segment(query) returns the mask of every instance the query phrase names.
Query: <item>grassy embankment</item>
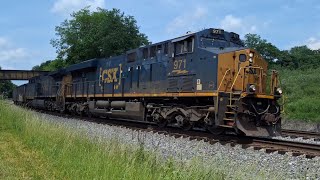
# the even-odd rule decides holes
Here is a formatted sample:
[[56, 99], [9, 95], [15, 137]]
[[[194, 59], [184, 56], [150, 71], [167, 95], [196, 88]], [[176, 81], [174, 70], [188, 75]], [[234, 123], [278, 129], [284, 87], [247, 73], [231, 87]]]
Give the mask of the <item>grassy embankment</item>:
[[205, 167], [195, 161], [188, 163], [178, 163], [172, 160], [164, 160], [159, 158], [155, 153], [147, 152], [142, 147], [134, 147], [121, 144], [115, 140], [99, 142], [93, 141], [84, 136], [80, 132], [72, 131], [60, 126], [41, 121], [37, 117], [30, 112], [14, 106], [0, 100], [0, 179], [103, 179], [222, 179], [223, 175], [219, 172], [215, 171], [213, 167]]
[[320, 122], [320, 69], [298, 70], [289, 70], [285, 69], [279, 70], [281, 83], [286, 99], [285, 102], [285, 115], [286, 119], [295, 120], [299, 120], [313, 122]]

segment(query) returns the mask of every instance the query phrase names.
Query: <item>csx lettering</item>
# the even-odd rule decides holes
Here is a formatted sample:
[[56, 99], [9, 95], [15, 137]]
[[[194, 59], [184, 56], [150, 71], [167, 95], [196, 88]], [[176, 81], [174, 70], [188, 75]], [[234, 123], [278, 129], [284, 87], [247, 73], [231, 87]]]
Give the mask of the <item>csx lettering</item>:
[[105, 83], [117, 82], [118, 81], [117, 76], [118, 68], [113, 68], [109, 69], [103, 70], [102, 75], [102, 81]]

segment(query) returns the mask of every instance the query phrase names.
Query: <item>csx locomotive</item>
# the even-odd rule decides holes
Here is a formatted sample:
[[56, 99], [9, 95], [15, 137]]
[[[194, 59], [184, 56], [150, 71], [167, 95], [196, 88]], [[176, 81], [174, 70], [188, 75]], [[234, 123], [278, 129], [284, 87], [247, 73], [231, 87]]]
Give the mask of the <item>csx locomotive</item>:
[[267, 76], [268, 68], [267, 63], [254, 49], [246, 48], [236, 33], [211, 28], [194, 33], [188, 33], [180, 37], [131, 50], [122, 55], [116, 57], [93, 59], [52, 72], [45, 76], [38, 76], [32, 79], [28, 83], [18, 87], [14, 92], [13, 102], [35, 108], [53, 111], [67, 112], [76, 115], [93, 116], [123, 120], [130, 120], [157, 123], [161, 128], [168, 125], [188, 130], [194, 127], [206, 129], [213, 133], [221, 133], [226, 131], [249, 136], [271, 136], [278, 135], [281, 130], [280, 106], [277, 101], [281, 96], [282, 92], [278, 85], [278, 75], [276, 71], [271, 71], [271, 77]]

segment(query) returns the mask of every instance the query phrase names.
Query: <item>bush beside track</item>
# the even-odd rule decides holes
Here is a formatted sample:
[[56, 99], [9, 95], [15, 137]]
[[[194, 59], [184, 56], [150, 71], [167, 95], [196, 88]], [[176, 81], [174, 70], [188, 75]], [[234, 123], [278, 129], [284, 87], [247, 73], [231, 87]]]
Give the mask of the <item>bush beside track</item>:
[[177, 163], [172, 160], [165, 160], [161, 159], [154, 153], [145, 151], [142, 146], [136, 147], [124, 145], [115, 140], [111, 141], [99, 141], [90, 139], [73, 130], [41, 121], [38, 116], [33, 115], [31, 112], [12, 105], [0, 100], [0, 179], [19, 179], [23, 178], [38, 179], [222, 179], [223, 175], [209, 167], [205, 168], [197, 162], [183, 163]]
[[299, 70], [279, 69], [280, 78], [281, 80], [281, 86], [283, 90], [286, 100], [285, 107], [285, 119], [296, 120], [311, 122], [316, 122], [320, 123], [320, 80], [319, 76], [320, 68], [317, 69]]

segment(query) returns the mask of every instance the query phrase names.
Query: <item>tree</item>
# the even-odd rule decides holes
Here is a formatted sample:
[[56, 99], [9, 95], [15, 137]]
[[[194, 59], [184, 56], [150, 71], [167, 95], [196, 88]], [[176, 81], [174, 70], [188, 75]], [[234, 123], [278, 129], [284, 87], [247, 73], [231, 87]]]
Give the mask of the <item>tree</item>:
[[263, 39], [258, 35], [256, 34], [246, 34], [244, 42], [247, 47], [248, 47], [256, 49], [269, 63], [278, 64], [284, 67], [292, 69], [304, 69], [320, 67], [320, 50], [312, 50], [310, 49], [306, 46], [298, 46], [294, 47], [289, 50], [286, 50], [280, 51], [277, 47]]
[[281, 51], [281, 53], [279, 57], [279, 61], [277, 63], [283, 67], [287, 67], [291, 69], [295, 69], [299, 67], [299, 65], [297, 61], [296, 61], [294, 56], [291, 55], [289, 50], [283, 50], [285, 51]]
[[133, 16], [127, 16], [120, 12], [120, 10], [116, 9], [109, 10], [98, 8], [96, 12], [91, 12], [87, 7], [81, 10], [72, 14], [70, 20], [66, 20], [55, 28], [57, 37], [59, 38], [51, 40], [51, 44], [56, 48], [58, 55], [57, 59], [65, 61], [67, 65], [77, 63], [94, 58], [115, 56], [121, 54], [130, 49], [136, 48], [149, 43], [145, 34], [139, 32], [139, 29]]
[[270, 63], [275, 63], [273, 62], [278, 61], [281, 55], [281, 52], [277, 47], [270, 43], [266, 40], [261, 38], [259, 35], [255, 34], [246, 34], [245, 37], [244, 42], [246, 47], [248, 47], [252, 48], [256, 50], [260, 53], [262, 57]]
[[48, 60], [43, 63], [42, 63], [39, 65], [34, 66], [32, 69], [33, 70], [37, 70], [50, 71], [54, 71], [59, 69], [65, 67], [65, 61], [61, 59], [57, 59], [55, 60]]
[[44, 70], [45, 67], [49, 66], [49, 65], [52, 61], [53, 60], [48, 60], [44, 62], [39, 65], [34, 66], [32, 69], [33, 70]]
[[[8, 80], [1, 81], [0, 79], [0, 94], [1, 96], [5, 96], [11, 98], [12, 96], [13, 89], [17, 86], [10, 81]], [[1, 66], [0, 69], [1, 71]]]
[[295, 62], [297, 63], [299, 68], [305, 69], [312, 68], [320, 67], [320, 55], [317, 50], [312, 50], [310, 49], [306, 46], [298, 46], [291, 48], [290, 51], [291, 56], [293, 57]]

